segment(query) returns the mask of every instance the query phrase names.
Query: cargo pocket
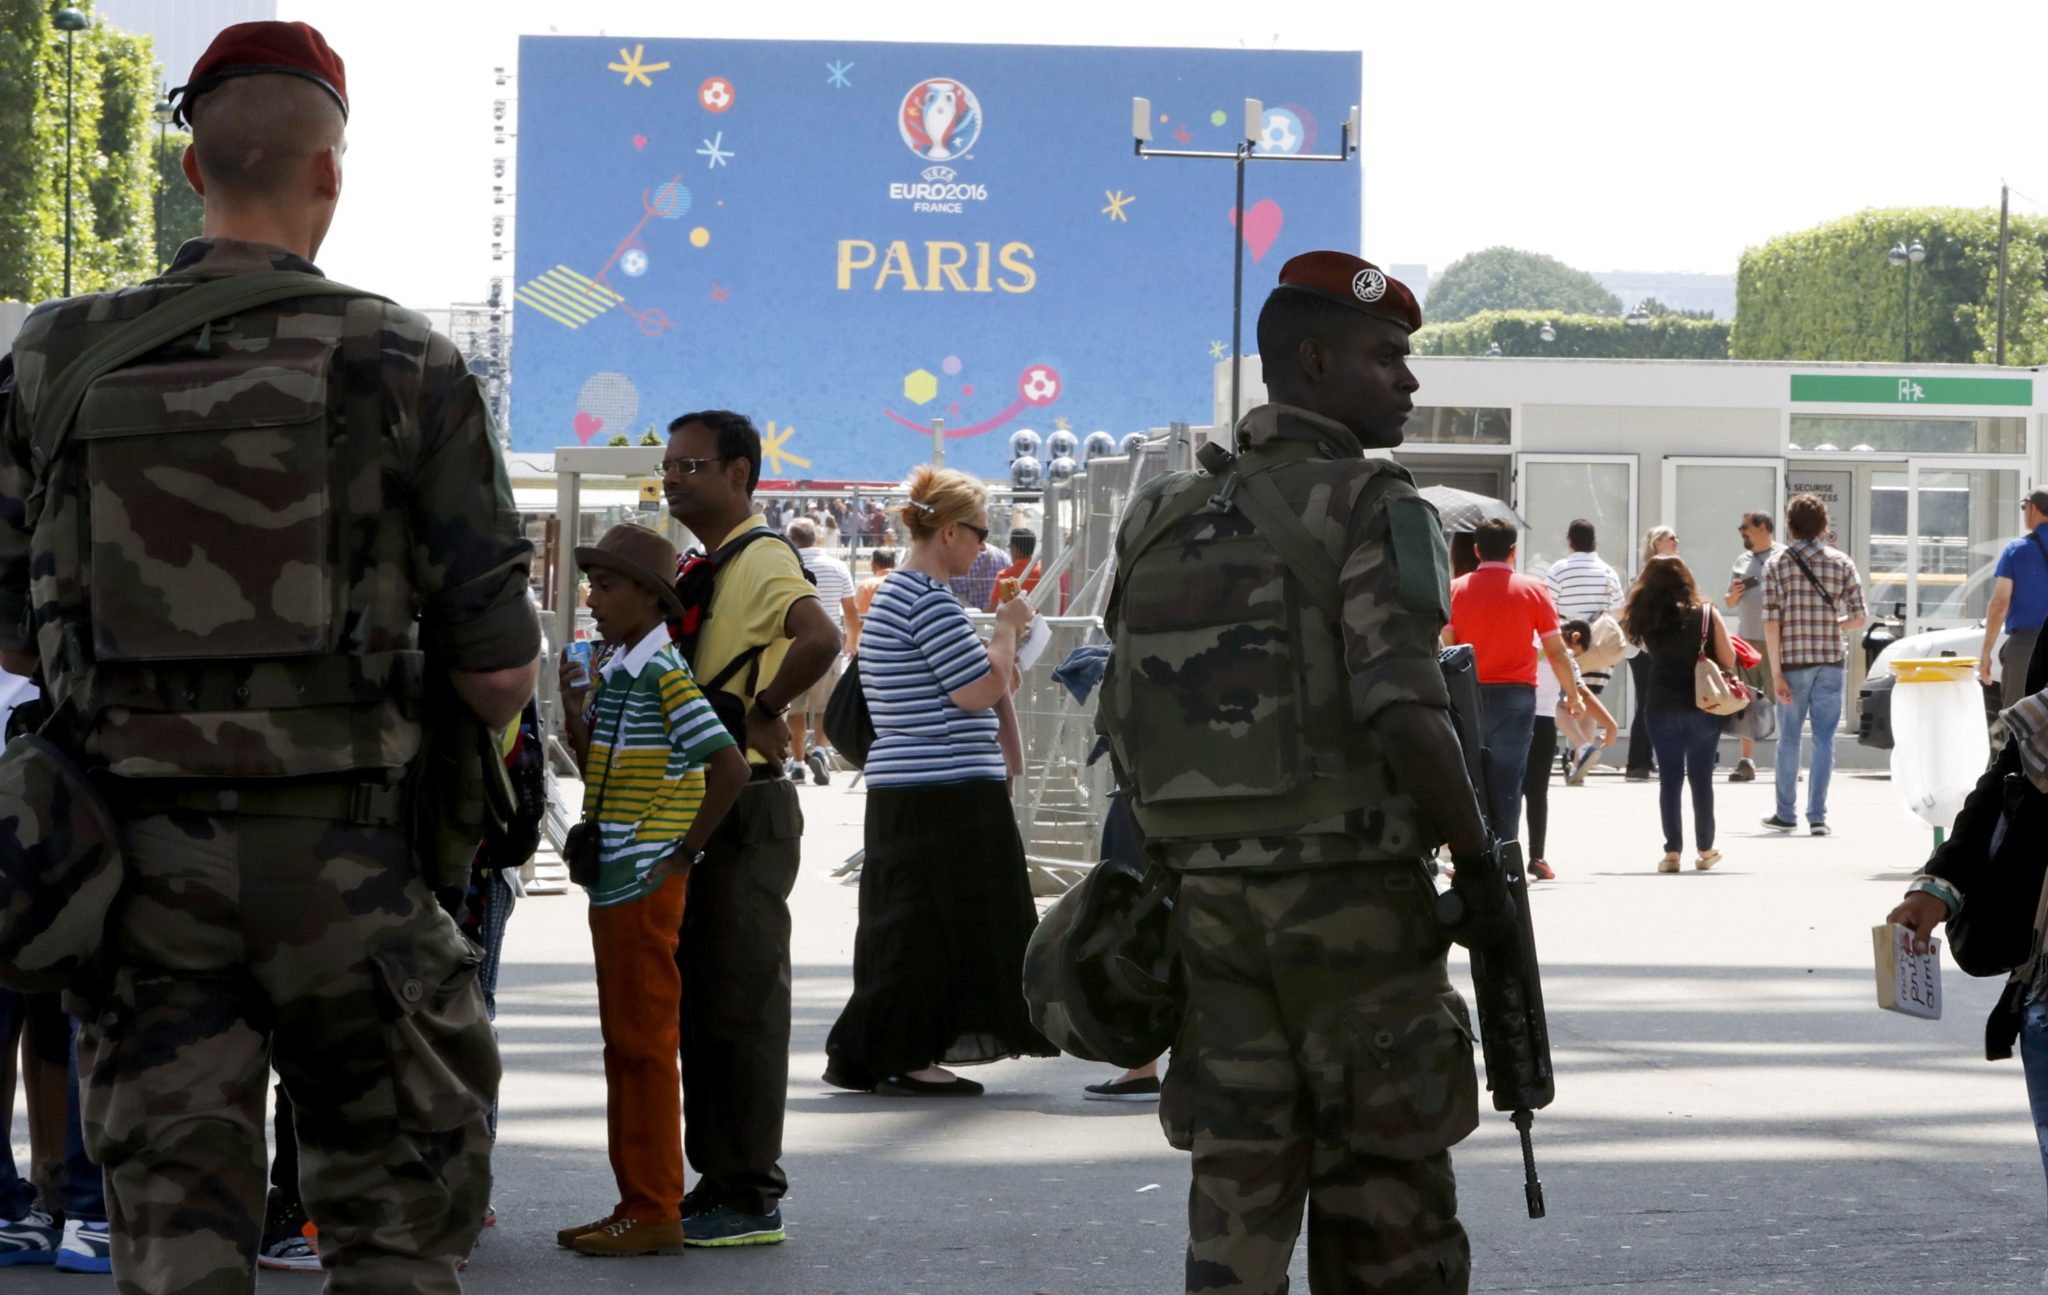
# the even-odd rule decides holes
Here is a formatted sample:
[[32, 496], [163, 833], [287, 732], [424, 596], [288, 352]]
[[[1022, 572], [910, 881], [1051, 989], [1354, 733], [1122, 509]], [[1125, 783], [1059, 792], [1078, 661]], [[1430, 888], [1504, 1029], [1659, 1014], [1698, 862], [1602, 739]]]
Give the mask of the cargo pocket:
[[1347, 1057], [1347, 1142], [1358, 1155], [1405, 1161], [1418, 1160], [1451, 1147], [1477, 1127], [1477, 1084], [1472, 1055], [1473, 1036], [1463, 1001], [1454, 993], [1438, 998], [1365, 1010], [1353, 1015]]
[[496, 1093], [501, 1067], [478, 981], [480, 954], [451, 927], [430, 932], [418, 941], [390, 945], [371, 954], [386, 1002], [386, 1037], [399, 1128], [424, 1132], [446, 1132], [485, 1118]]

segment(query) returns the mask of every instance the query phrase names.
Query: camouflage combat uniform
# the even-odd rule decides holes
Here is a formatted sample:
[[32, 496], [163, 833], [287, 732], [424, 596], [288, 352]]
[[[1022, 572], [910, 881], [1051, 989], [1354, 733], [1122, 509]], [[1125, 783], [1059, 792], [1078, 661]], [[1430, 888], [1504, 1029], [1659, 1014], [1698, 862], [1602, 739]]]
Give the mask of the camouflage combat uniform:
[[[52, 303], [29, 316], [0, 384], [0, 648], [38, 653], [50, 693], [93, 716], [83, 745], [123, 822], [129, 881], [111, 921], [105, 983], [78, 996], [86, 1139], [105, 1172], [118, 1289], [191, 1295], [250, 1291], [264, 1205], [266, 1076], [274, 1064], [296, 1105], [304, 1192], [332, 1292], [452, 1291], [489, 1199], [489, 1109], [500, 1068], [476, 979], [478, 957], [416, 873], [403, 827], [403, 769], [418, 749], [427, 633], [436, 668], [489, 671], [531, 663], [539, 643], [526, 585], [530, 562], [482, 395], [457, 351], [420, 316], [371, 299], [310, 298], [246, 310], [188, 335], [92, 385], [65, 451], [45, 467], [31, 448], [31, 412], [65, 365], [119, 322], [203, 280], [274, 270], [318, 271], [276, 247], [213, 238], [185, 244], [165, 277], [132, 289]], [[377, 413], [369, 437], [350, 437], [344, 413], [350, 398]], [[22, 504], [40, 477], [49, 485], [32, 534]]]
[[1341, 624], [1333, 625], [1241, 506], [1206, 502], [1136, 554], [1128, 551], [1186, 488], [1213, 498], [1217, 481], [1170, 476], [1140, 492], [1118, 537], [1119, 583], [1107, 619], [1115, 645], [1101, 713], [1155, 853], [1182, 873], [1175, 917], [1188, 1009], [1166, 1080], [1160, 1115], [1171, 1144], [1194, 1153], [1186, 1290], [1264, 1295], [1283, 1291], [1306, 1196], [1311, 1288], [1318, 1292], [1465, 1291], [1470, 1249], [1457, 1217], [1449, 1148], [1477, 1125], [1469, 1014], [1448, 979], [1418, 809], [1394, 781], [1394, 760], [1373, 722], [1391, 704], [1449, 705], [1435, 656], [1447, 609], [1446, 559], [1435, 515], [1396, 464], [1366, 459], [1347, 428], [1305, 410], [1267, 404], [1244, 416], [1237, 474], [1264, 478], [1257, 488], [1300, 520], [1341, 601]]

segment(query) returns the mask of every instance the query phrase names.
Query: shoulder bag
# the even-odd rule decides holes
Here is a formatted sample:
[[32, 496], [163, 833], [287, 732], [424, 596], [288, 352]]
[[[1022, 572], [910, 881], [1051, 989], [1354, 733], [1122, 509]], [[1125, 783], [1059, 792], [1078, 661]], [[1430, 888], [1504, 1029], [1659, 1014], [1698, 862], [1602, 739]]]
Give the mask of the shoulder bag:
[[[599, 824], [605, 795], [611, 784], [613, 770], [607, 767], [604, 786], [600, 790], [596, 805], [588, 810], [583, 819], [570, 827], [565, 837], [561, 853], [572, 882], [587, 888], [594, 886], [598, 881], [600, 862], [600, 833]], [[616, 753], [623, 731], [626, 709], [623, 698], [618, 718], [607, 754], [609, 758]]]
[[1702, 605], [1703, 628], [1695, 669], [1696, 703], [1701, 710], [1722, 717], [1735, 715], [1747, 707], [1754, 695], [1745, 683], [1732, 677], [1708, 655], [1713, 616], [1711, 607]]

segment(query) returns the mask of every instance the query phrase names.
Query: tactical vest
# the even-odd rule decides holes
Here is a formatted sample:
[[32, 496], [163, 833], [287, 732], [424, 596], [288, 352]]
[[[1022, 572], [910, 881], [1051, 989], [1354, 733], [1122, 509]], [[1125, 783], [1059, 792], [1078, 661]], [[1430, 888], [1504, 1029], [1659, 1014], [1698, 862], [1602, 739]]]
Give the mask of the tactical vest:
[[[1254, 453], [1243, 455], [1223, 478], [1184, 472], [1164, 479], [1157, 508], [1143, 526], [1126, 526], [1118, 536], [1116, 585], [1109, 610], [1116, 640], [1100, 698], [1106, 729], [1144, 832], [1155, 843], [1298, 835], [1307, 824], [1358, 818], [1388, 795], [1387, 754], [1374, 730], [1351, 720], [1349, 676], [1344, 664], [1337, 560], [1268, 475], [1277, 466], [1312, 472], [1337, 464]], [[1381, 474], [1365, 485], [1356, 508], [1371, 508], [1400, 478]], [[1334, 471], [1328, 489], [1343, 485]]]
[[[31, 588], [38, 647], [53, 700], [72, 703], [88, 728], [86, 751], [119, 776], [240, 781], [399, 769], [418, 751], [421, 668], [399, 440], [387, 417], [383, 356], [388, 302], [317, 276], [279, 271], [212, 280], [168, 296], [137, 317], [71, 326], [43, 343], [52, 363], [30, 408], [37, 487], [25, 504], [35, 557]], [[296, 307], [267, 328], [235, 329], [241, 312], [287, 300]]]

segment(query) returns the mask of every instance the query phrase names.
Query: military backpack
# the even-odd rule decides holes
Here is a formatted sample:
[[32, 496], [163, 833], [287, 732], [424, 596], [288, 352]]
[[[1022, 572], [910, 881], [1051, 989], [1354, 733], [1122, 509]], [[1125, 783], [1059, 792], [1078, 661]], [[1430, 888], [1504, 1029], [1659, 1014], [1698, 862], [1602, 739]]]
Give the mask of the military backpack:
[[[1217, 477], [1183, 473], [1161, 479], [1157, 508], [1141, 527], [1126, 526], [1117, 539], [1117, 578], [1108, 613], [1117, 640], [1100, 695], [1107, 732], [1146, 836], [1158, 841], [1292, 834], [1306, 824], [1365, 810], [1372, 796], [1370, 780], [1357, 776], [1377, 739], [1351, 723], [1350, 684], [1343, 664], [1338, 565], [1267, 475], [1277, 466], [1305, 461], [1254, 454], [1239, 458]], [[1358, 507], [1368, 507], [1400, 477], [1382, 476], [1366, 484]]]

